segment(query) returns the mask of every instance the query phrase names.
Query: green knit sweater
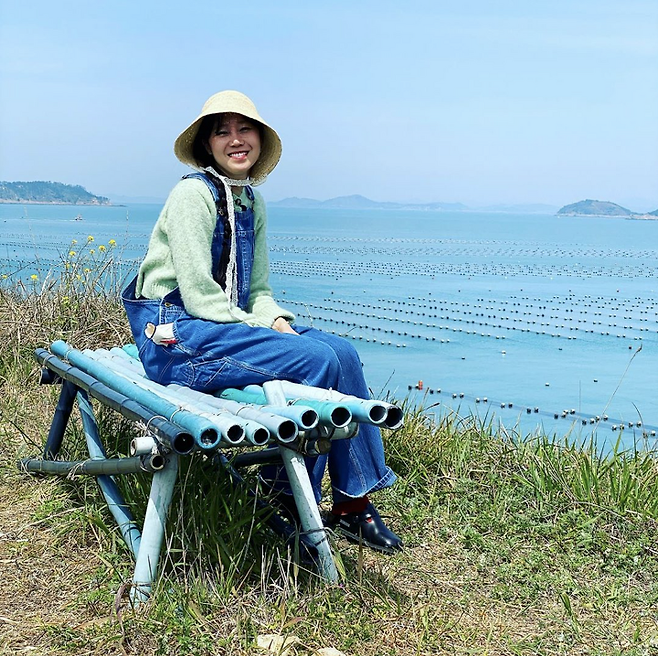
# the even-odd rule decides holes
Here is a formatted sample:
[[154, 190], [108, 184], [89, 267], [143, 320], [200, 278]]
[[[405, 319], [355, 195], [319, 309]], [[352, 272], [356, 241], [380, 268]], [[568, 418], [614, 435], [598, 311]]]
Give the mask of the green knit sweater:
[[268, 280], [269, 276], [268, 251], [266, 241], [266, 209], [261, 194], [254, 192], [255, 243], [251, 283], [247, 311], [235, 306], [229, 308], [229, 301], [225, 292], [212, 277], [211, 243], [217, 218], [216, 206], [210, 190], [203, 181], [193, 178], [181, 180], [172, 190], [154, 227], [145, 258], [139, 269], [136, 294], [151, 299], [161, 299], [178, 286], [186, 311], [193, 316], [222, 323], [242, 322], [251, 326], [270, 327], [279, 316], [293, 322], [295, 316], [275, 303]]

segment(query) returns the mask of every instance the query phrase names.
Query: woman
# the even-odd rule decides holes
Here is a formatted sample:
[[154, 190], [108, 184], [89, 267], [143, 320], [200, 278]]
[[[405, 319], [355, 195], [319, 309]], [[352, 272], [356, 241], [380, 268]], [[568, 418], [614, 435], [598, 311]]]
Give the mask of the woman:
[[[276, 131], [261, 118], [251, 100], [237, 91], [223, 91], [206, 100], [200, 115], [178, 136], [173, 149], [179, 160], [196, 170], [173, 187], [153, 231], [146, 256], [135, 279], [124, 292], [123, 299], [144, 368], [151, 379], [164, 384], [175, 382], [206, 392], [281, 379], [340, 391], [367, 399], [369, 395], [358, 354], [347, 341], [312, 328], [292, 324], [295, 316], [275, 303], [270, 286], [264, 200], [252, 187], [263, 183], [280, 159], [281, 143]], [[366, 495], [393, 484], [396, 475], [385, 465], [381, 435], [376, 427], [362, 424], [354, 439], [334, 441], [329, 455], [306, 460], [317, 501], [325, 467], [328, 463], [334, 503], [328, 522], [354, 541], [362, 541], [376, 549], [387, 553], [402, 548], [402, 541], [386, 527]], [[272, 488], [289, 495], [276, 468], [265, 468], [260, 475]]]

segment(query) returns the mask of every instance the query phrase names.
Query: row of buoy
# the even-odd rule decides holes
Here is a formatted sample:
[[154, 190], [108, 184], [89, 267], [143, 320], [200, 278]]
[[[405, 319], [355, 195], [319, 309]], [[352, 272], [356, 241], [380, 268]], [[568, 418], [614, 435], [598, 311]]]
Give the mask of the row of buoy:
[[408, 275], [434, 278], [449, 275], [471, 278], [483, 276], [508, 278], [525, 277], [553, 278], [560, 277], [574, 277], [582, 280], [598, 277], [633, 280], [638, 279], [648, 279], [658, 277], [658, 267], [616, 267], [574, 271], [569, 266], [557, 270], [544, 265], [524, 266], [477, 264], [438, 264], [426, 263], [414, 265], [409, 263], [381, 264], [370, 262], [350, 263], [331, 261], [295, 262], [272, 259], [271, 270], [277, 274], [301, 277], [332, 277], [337, 279], [347, 276], [370, 274], [397, 277]]
[[[425, 255], [448, 255], [475, 257], [519, 257], [578, 258], [578, 264], [585, 258], [599, 259], [604, 258], [608, 260], [612, 258], [655, 261], [658, 257], [658, 251], [654, 250], [584, 248], [565, 248], [558, 245], [552, 248], [539, 245], [529, 247], [522, 243], [518, 246], [511, 246], [507, 241], [485, 241], [467, 242], [459, 240], [418, 239], [404, 238], [362, 238], [290, 235], [286, 237], [274, 234], [268, 237], [272, 250], [284, 248], [286, 244], [293, 244], [286, 248], [295, 253], [302, 254], [316, 253], [318, 248], [328, 244], [346, 245], [330, 247], [333, 252], [354, 252], [379, 253]], [[313, 245], [300, 247], [299, 243], [308, 243]], [[356, 248], [348, 245], [359, 244]], [[407, 244], [411, 247], [399, 248]], [[502, 243], [503, 247], [495, 247]]]
[[[562, 319], [568, 322], [575, 322], [585, 324], [581, 326], [569, 326], [565, 324], [556, 324], [546, 321], [516, 318], [508, 316], [486, 315], [486, 317], [502, 321], [510, 321], [514, 323], [521, 323], [530, 327], [538, 324], [543, 327], [552, 327], [558, 329], [568, 329], [572, 331], [583, 330], [590, 333], [600, 332], [601, 335], [610, 336], [610, 331], [604, 331], [594, 328], [585, 328], [585, 326], [599, 326], [611, 328], [621, 328], [625, 330], [635, 330], [639, 332], [658, 332], [646, 327], [636, 327], [628, 325], [609, 324], [597, 321], [589, 322], [584, 320], [567, 317]], [[414, 315], [414, 312], [406, 310], [396, 311], [394, 307], [348, 302], [336, 298], [335, 302], [396, 312], [396, 317], [381, 317], [375, 314], [367, 313], [359, 313], [353, 310], [346, 309], [341, 311], [355, 313], [375, 318], [385, 318], [393, 321], [408, 321], [400, 318], [398, 314]], [[513, 329], [514, 327], [484, 321], [480, 322], [455, 316], [420, 312], [417, 316], [462, 322], [499, 328]], [[484, 313], [455, 309], [456, 313], [466, 316], [485, 317]], [[626, 338], [626, 334], [617, 334], [617, 338]], [[416, 322], [407, 320], [415, 325], [425, 322]], [[436, 324], [426, 324], [436, 328]], [[640, 335], [633, 339], [643, 339]], [[546, 334], [545, 330], [537, 333]], [[543, 313], [540, 318], [545, 318]], [[512, 310], [512, 312], [520, 312]]]
[[[519, 275], [564, 276], [584, 278], [595, 275], [615, 276], [627, 272], [633, 276], [648, 277], [656, 270], [655, 266], [610, 265], [593, 267], [574, 266], [569, 264], [560, 265], [539, 263], [525, 264], [458, 261], [453, 263], [444, 261], [434, 262], [411, 262], [400, 259], [400, 253], [396, 253], [396, 259], [378, 262], [371, 260], [364, 261], [360, 260], [353, 261], [343, 260], [338, 264], [348, 269], [357, 270], [409, 272], [438, 272], [478, 274], [505, 274], [515, 277]], [[321, 267], [327, 265], [323, 260], [307, 259], [286, 262], [288, 266], [309, 267]], [[330, 249], [331, 255], [340, 255], [340, 250]], [[317, 255], [319, 249], [315, 248], [307, 254]], [[283, 262], [277, 258], [272, 258], [278, 263]], [[337, 264], [334, 259], [333, 264]]]
[[[307, 309], [312, 309], [320, 311], [315, 316], [311, 315], [312, 320], [324, 320], [331, 323], [375, 331], [380, 331], [432, 341], [437, 341], [435, 336], [396, 330], [334, 318], [320, 313], [333, 312], [341, 316], [349, 314], [366, 318], [397, 323], [405, 323], [415, 326], [448, 331], [498, 339], [506, 339], [505, 335], [466, 329], [457, 326], [432, 323], [425, 321], [415, 321], [397, 316], [393, 317], [343, 308], [338, 309], [330, 306], [287, 299], [286, 304], [291, 305], [299, 305]], [[523, 323], [526, 327], [493, 323], [440, 315], [428, 315], [432, 317], [437, 316], [441, 319], [476, 326], [529, 333], [556, 338], [577, 339], [576, 335], [566, 335], [548, 330], [532, 329], [536, 322], [529, 322], [515, 319], [511, 321]], [[556, 325], [540, 322], [540, 327], [549, 327], [593, 334], [598, 331], [575, 326]], [[642, 336], [628, 336], [624, 333], [616, 333], [617, 339], [632, 339], [636, 341], [643, 341]], [[616, 336], [609, 331], [600, 331], [601, 336]]]
[[[569, 308], [549, 307], [545, 305], [536, 306], [532, 304], [511, 303], [497, 299], [488, 299], [486, 303], [498, 304], [500, 306], [508, 305], [522, 307], [533, 312], [520, 309], [508, 309], [494, 305], [485, 305], [460, 301], [452, 301], [432, 299], [427, 303], [413, 303], [401, 300], [378, 299], [378, 303], [384, 302], [388, 305], [378, 305], [374, 303], [364, 303], [354, 300], [340, 300], [336, 302], [377, 309], [387, 309], [409, 313], [416, 312], [415, 307], [419, 310], [435, 310], [455, 308], [468, 308], [468, 314], [474, 313], [484, 316], [484, 311], [497, 312], [506, 312], [528, 316], [545, 316], [547, 312], [554, 312], [575, 313], [577, 309]], [[645, 299], [643, 305], [633, 304], [632, 309], [637, 309], [639, 314], [650, 314], [649, 308], [658, 307], [651, 299]], [[622, 318], [626, 320], [649, 321], [647, 317], [634, 316], [628, 309], [624, 308]], [[578, 309], [578, 313], [582, 315], [589, 315], [588, 310]], [[603, 316], [604, 312], [592, 312], [593, 316]], [[582, 308], [582, 302], [572, 303], [577, 308]], [[608, 318], [617, 318], [618, 314], [607, 314]], [[557, 315], [553, 316], [549, 314], [549, 318], [562, 318]], [[600, 306], [594, 306], [595, 309], [606, 310]], [[573, 320], [573, 317], [564, 317], [564, 320]], [[651, 313], [658, 318], [658, 311]], [[608, 308], [608, 310], [622, 310], [618, 308]], [[414, 309], [408, 310], [397, 306]], [[592, 307], [592, 303], [586, 307]]]
[[[535, 297], [510, 295], [507, 299], [493, 299], [477, 298], [476, 301], [481, 303], [490, 302], [496, 302], [504, 305], [533, 307], [535, 303], [571, 305], [582, 307], [597, 307], [601, 309], [620, 310], [625, 306], [635, 307], [658, 307], [658, 303], [653, 298], [649, 298], [636, 296], [631, 299], [621, 299], [617, 297], [594, 296], [586, 294], [579, 298], [570, 290], [566, 298], [554, 295], [548, 300]], [[410, 296], [409, 298], [431, 303], [449, 302], [426, 298]], [[407, 301], [397, 301], [403, 304]], [[613, 306], [608, 308], [604, 306]]]
[[[559, 412], [548, 413], [540, 410], [538, 406], [526, 407], [522, 406], [518, 407], [512, 402], [494, 402], [502, 409], [513, 409], [516, 407], [527, 414], [541, 414], [548, 417], [552, 415], [553, 419], [568, 418], [575, 418], [575, 416], [580, 414], [574, 408], [563, 410]], [[464, 392], [453, 392], [447, 394], [454, 400], [461, 399], [459, 400], [475, 401], [476, 404], [490, 404], [488, 397], [467, 397]], [[408, 384], [408, 391], [416, 390], [421, 391], [425, 390], [425, 393], [430, 395], [443, 393], [441, 388], [425, 388], [423, 381], [419, 380], [415, 385]], [[609, 428], [613, 431], [625, 428], [640, 428], [644, 425], [642, 421], [630, 422], [622, 422], [616, 419], [616, 423], [611, 423]], [[603, 422], [608, 422], [610, 418], [605, 413], [601, 416], [597, 415], [580, 419], [581, 425], [597, 425]], [[657, 433], [658, 428], [648, 428], [644, 435], [647, 437], [655, 437]]]
[[579, 258], [586, 254], [594, 257], [617, 256], [627, 256], [635, 258], [658, 258], [657, 250], [599, 248], [590, 246], [586, 247], [566, 248], [558, 243], [548, 247], [545, 243], [509, 240], [505, 239], [467, 239], [415, 237], [378, 237], [374, 236], [362, 237], [344, 235], [336, 236], [302, 235], [280, 234], [272, 231], [269, 236], [269, 241], [328, 243], [364, 243], [387, 244], [431, 244], [454, 247], [460, 245], [464, 246], [464, 252], [473, 252], [473, 246], [480, 245], [490, 247], [486, 249], [478, 249], [488, 253], [492, 252], [491, 246], [500, 244], [504, 247], [497, 251], [510, 250], [515, 254], [526, 252], [533, 254], [544, 254], [553, 258], [556, 253], [570, 253]]
[[[593, 312], [593, 316], [603, 316], [604, 312], [608, 313], [608, 318], [617, 318], [618, 314], [608, 312], [623, 311], [622, 319], [649, 320], [646, 318], [633, 316], [632, 311], [637, 310], [639, 314], [650, 314], [650, 310], [658, 306], [652, 299], [642, 299], [637, 303], [630, 304], [630, 308], [617, 306], [608, 308], [593, 303], [585, 304], [581, 301], [574, 301], [570, 303], [574, 308], [549, 307], [548, 305], [523, 304], [497, 299], [477, 299], [485, 303], [497, 304], [501, 306], [509, 305], [533, 310], [532, 312], [512, 309], [508, 310], [504, 308], [485, 304], [431, 299], [426, 303], [408, 303], [404, 301], [391, 301], [400, 305], [429, 309], [447, 308], [451, 306], [456, 306], [491, 311], [521, 313], [531, 315], [544, 315], [548, 312], [556, 312], [573, 313], [577, 310], [580, 315], [588, 315], [589, 311], [581, 308], [585, 307], [594, 308], [600, 312]], [[658, 317], [658, 311], [653, 311], [652, 315]], [[553, 301], [547, 303], [560, 304]], [[548, 302], [538, 299], [540, 302]]]

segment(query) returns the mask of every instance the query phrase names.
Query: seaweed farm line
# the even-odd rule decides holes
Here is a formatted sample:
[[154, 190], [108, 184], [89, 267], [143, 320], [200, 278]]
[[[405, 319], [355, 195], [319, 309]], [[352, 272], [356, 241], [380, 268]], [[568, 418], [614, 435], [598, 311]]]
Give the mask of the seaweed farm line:
[[[653, 447], [658, 429], [658, 407], [654, 400], [658, 374], [658, 251], [646, 246], [657, 243], [658, 222], [613, 219], [465, 212], [415, 212], [306, 210], [271, 208], [269, 226], [271, 281], [278, 301], [297, 314], [297, 320], [351, 339], [361, 354], [369, 384], [378, 398], [387, 393], [424, 406], [428, 412], [470, 414], [524, 435], [536, 431], [585, 439], [594, 434], [598, 442]], [[143, 255], [159, 206], [136, 205], [125, 208], [83, 208], [83, 221], [69, 223], [80, 208], [63, 207], [29, 208], [30, 218], [26, 221], [21, 207], [0, 206], [3, 230], [0, 242], [0, 273], [25, 278], [62, 265], [71, 239], [93, 235], [95, 245], [115, 238], [127, 276]]]

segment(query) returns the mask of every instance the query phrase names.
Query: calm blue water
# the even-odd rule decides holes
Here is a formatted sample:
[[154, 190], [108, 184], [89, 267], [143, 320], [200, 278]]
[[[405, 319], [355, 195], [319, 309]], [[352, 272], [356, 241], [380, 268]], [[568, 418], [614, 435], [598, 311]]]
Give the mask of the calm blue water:
[[[643, 440], [652, 447], [658, 430], [658, 409], [655, 399], [658, 365], [658, 222], [473, 212], [411, 212], [270, 209], [269, 239], [273, 286], [278, 300], [296, 313], [299, 320], [353, 339], [363, 358], [367, 377], [376, 395], [407, 396], [442, 413], [451, 407], [463, 414], [473, 412], [525, 434], [541, 428], [551, 434], [586, 437], [596, 430], [597, 440], [609, 443], [621, 434], [624, 445]], [[143, 253], [160, 206], [94, 207], [0, 205], [0, 270], [25, 280], [61, 265], [73, 238], [80, 248], [92, 234], [95, 246], [116, 239], [116, 252], [132, 270]], [[414, 389], [422, 381], [423, 391]]]

